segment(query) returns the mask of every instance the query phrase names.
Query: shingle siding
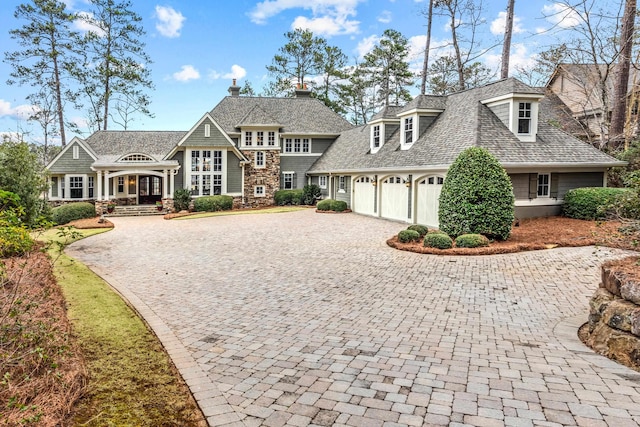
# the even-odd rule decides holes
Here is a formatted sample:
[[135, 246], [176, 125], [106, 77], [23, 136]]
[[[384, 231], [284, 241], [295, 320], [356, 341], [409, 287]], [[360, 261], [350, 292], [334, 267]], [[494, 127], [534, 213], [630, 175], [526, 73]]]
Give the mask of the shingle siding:
[[311, 147], [312, 153], [318, 154], [322, 154], [323, 153], [327, 150], [334, 140], [335, 139], [324, 139], [314, 138], [312, 141]]
[[174, 186], [175, 190], [181, 189], [185, 189], [184, 178], [185, 169], [184, 158], [184, 151], [177, 151], [170, 159], [177, 161], [181, 166], [174, 178]]
[[[231, 145], [225, 136], [211, 121], [212, 120], [205, 119], [186, 139], [183, 143], [184, 146], [201, 147], [228, 147]], [[210, 137], [205, 137], [205, 126], [209, 124], [210, 130]]]
[[567, 191], [577, 188], [586, 187], [603, 187], [603, 172], [591, 172], [589, 173], [564, 173], [558, 175], [558, 197], [563, 198]]
[[[54, 164], [50, 166], [50, 172], [54, 174], [62, 174], [66, 173], [79, 174], [85, 174], [92, 173], [91, 166], [94, 161], [92, 157], [77, 143], [73, 143]], [[79, 159], [73, 159], [73, 148], [76, 144], [79, 148]]]
[[494, 105], [496, 106], [491, 106], [490, 108], [493, 112], [501, 121], [504, 125], [508, 127], [509, 125], [509, 103], [503, 103], [505, 104]]
[[342, 192], [338, 190], [339, 186], [339, 178], [337, 175], [334, 179], [334, 184], [335, 200], [343, 201], [346, 202], [348, 207], [350, 208], [350, 204], [351, 200], [350, 196], [351, 194], [351, 176], [345, 176], [345, 190], [346, 191]]
[[[298, 189], [303, 188], [307, 181], [306, 173], [314, 162], [319, 158], [315, 156], [290, 156], [284, 155], [280, 157], [280, 168], [281, 172], [295, 172], [295, 184], [294, 188]], [[281, 180], [281, 185], [283, 184]]]
[[239, 164], [239, 158], [231, 151], [227, 151], [227, 193], [242, 193], [242, 169]]

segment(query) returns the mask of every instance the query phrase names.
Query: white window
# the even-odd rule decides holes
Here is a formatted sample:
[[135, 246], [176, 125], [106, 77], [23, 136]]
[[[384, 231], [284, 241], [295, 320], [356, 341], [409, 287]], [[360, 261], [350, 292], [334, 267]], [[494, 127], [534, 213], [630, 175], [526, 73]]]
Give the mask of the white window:
[[518, 134], [531, 134], [531, 102], [519, 102], [518, 113]]
[[345, 176], [339, 176], [339, 180], [338, 189], [339, 192], [345, 192], [346, 190], [346, 181]]
[[372, 148], [376, 149], [380, 147], [380, 125], [374, 125], [372, 129], [373, 134], [372, 135]]
[[78, 145], [74, 145], [73, 148], [73, 159], [79, 159], [79, 147]]
[[117, 192], [120, 193], [124, 193], [125, 180], [124, 176], [120, 176], [118, 177], [117, 186]]
[[269, 146], [273, 146], [277, 145], [275, 143], [276, 140], [275, 133], [274, 131], [269, 131], [268, 134], [268, 144]]
[[265, 166], [265, 152], [261, 151], [257, 151], [255, 157], [255, 167], [258, 168], [264, 168]]
[[322, 189], [326, 189], [327, 187], [327, 176], [321, 175], [323, 176], [319, 176], [319, 187]]
[[251, 131], [246, 131], [244, 135], [245, 135], [245, 146], [252, 146], [253, 141], [252, 140], [252, 136], [253, 136]]
[[294, 172], [284, 172], [283, 175], [283, 179], [282, 188], [285, 189], [293, 189], [295, 188], [294, 183]]
[[311, 143], [310, 139], [306, 138], [285, 138], [284, 153], [311, 153]]
[[404, 119], [404, 143], [407, 144], [412, 144], [414, 140], [413, 135], [413, 119], [414, 118], [410, 117]]
[[254, 196], [257, 197], [265, 197], [265, 188], [263, 185], [259, 185], [254, 187]]
[[538, 174], [538, 178], [537, 195], [539, 197], [549, 197], [550, 193], [550, 174]]
[[83, 198], [83, 177], [79, 176], [70, 176], [69, 179], [70, 198], [75, 199], [79, 199]]
[[223, 151], [219, 150], [191, 150], [191, 165], [187, 182], [189, 182], [192, 195], [196, 196], [215, 195], [222, 194]]
[[262, 131], [257, 131], [256, 134], [256, 145], [259, 146], [263, 146], [264, 144], [264, 132]]
[[210, 124], [205, 124], [204, 129], [204, 136], [208, 138], [209, 136], [210, 138]]

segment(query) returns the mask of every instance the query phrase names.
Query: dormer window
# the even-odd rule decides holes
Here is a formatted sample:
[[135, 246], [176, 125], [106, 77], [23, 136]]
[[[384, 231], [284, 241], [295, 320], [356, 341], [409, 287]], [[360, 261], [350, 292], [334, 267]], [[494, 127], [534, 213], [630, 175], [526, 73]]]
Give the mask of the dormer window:
[[413, 143], [413, 117], [409, 117], [404, 119], [404, 143], [408, 145]]
[[269, 131], [268, 134], [268, 146], [275, 146], [276, 144], [276, 139], [275, 132], [273, 131]]
[[372, 146], [375, 150], [376, 149], [380, 147], [380, 125], [376, 125], [374, 126], [373, 127], [373, 139]]
[[519, 102], [518, 113], [518, 134], [531, 134], [531, 102]]
[[259, 146], [263, 146], [264, 144], [264, 132], [262, 131], [257, 131], [256, 134], [256, 145]]
[[252, 146], [253, 141], [252, 138], [253, 135], [251, 131], [246, 131], [245, 134], [245, 146]]

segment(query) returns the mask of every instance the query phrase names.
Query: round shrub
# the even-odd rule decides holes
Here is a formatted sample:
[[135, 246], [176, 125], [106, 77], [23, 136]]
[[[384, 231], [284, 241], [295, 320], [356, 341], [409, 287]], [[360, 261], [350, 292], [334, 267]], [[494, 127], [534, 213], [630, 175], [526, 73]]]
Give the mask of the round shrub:
[[62, 225], [78, 219], [91, 218], [96, 216], [95, 208], [93, 204], [86, 202], [76, 202], [57, 207], [52, 210], [52, 219], [55, 224]]
[[488, 150], [478, 147], [472, 147], [462, 152], [450, 167], [443, 185], [439, 201], [439, 211], [440, 229], [450, 236], [456, 237], [463, 234], [482, 234], [493, 239], [506, 240], [509, 236], [514, 218], [514, 204], [515, 200], [510, 179], [506, 172], [495, 157], [490, 154]]
[[477, 234], [465, 234], [459, 236], [455, 239], [455, 243], [457, 247], [466, 248], [472, 248], [488, 246], [489, 244], [489, 239], [483, 235]]
[[308, 205], [310, 206], [315, 204], [317, 200], [321, 195], [321, 190], [319, 186], [314, 184], [309, 185], [305, 185], [302, 191], [301, 204]]
[[326, 199], [319, 201], [316, 206], [317, 210], [323, 211], [327, 211], [331, 210], [331, 203], [334, 201], [331, 199]]
[[424, 237], [423, 243], [425, 247], [428, 247], [440, 249], [448, 249], [452, 248], [453, 244], [452, 239], [448, 235], [444, 233], [439, 232], [437, 233], [429, 233], [426, 235]]
[[420, 237], [422, 237], [426, 235], [429, 231], [427, 227], [423, 225], [415, 224], [408, 226], [407, 230], [413, 230], [419, 233]]
[[216, 195], [212, 196], [205, 196], [196, 198], [193, 200], [194, 210], [198, 212], [211, 212], [227, 210], [231, 210], [233, 206], [233, 197], [226, 195]]
[[0, 258], [6, 258], [14, 256], [19, 256], [27, 252], [31, 251], [34, 246], [34, 242], [27, 229], [21, 226], [0, 226]]
[[331, 210], [337, 212], [342, 212], [347, 209], [347, 203], [343, 201], [333, 200], [331, 203]]
[[190, 190], [186, 189], [177, 189], [174, 193], [174, 209], [177, 211], [188, 210], [192, 199]]
[[589, 220], [599, 219], [604, 217], [608, 207], [615, 203], [618, 198], [623, 196], [632, 190], [620, 188], [594, 187], [588, 187], [569, 190], [564, 197], [564, 202], [562, 208], [562, 214], [570, 218]]
[[398, 233], [398, 240], [403, 243], [407, 243], [417, 241], [419, 241], [421, 236], [420, 235], [418, 231], [407, 229], [408, 230], [403, 230]]
[[274, 197], [274, 203], [279, 206], [292, 205], [299, 205], [303, 203], [303, 189], [288, 189], [284, 190], [279, 190], [275, 192]]

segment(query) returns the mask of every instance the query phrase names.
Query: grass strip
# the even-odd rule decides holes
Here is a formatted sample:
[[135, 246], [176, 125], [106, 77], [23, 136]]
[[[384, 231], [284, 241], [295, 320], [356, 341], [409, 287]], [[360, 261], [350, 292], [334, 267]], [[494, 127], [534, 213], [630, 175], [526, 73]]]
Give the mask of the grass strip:
[[215, 216], [240, 215], [251, 214], [260, 214], [285, 213], [308, 209], [306, 206], [282, 206], [273, 208], [259, 209], [235, 210], [228, 211], [204, 212], [172, 218], [174, 220], [183, 220], [203, 218]]
[[[89, 378], [87, 393], [78, 405], [72, 422], [73, 426], [159, 426], [164, 425], [203, 426], [204, 420], [189, 391], [156, 337], [134, 311], [102, 279], [81, 263], [63, 253], [52, 255], [57, 259], [54, 269], [54, 273], [66, 299], [69, 317], [73, 326], [73, 331], [85, 356]], [[95, 234], [104, 230], [78, 230], [82, 237]], [[60, 237], [48, 235], [53, 241]]]

